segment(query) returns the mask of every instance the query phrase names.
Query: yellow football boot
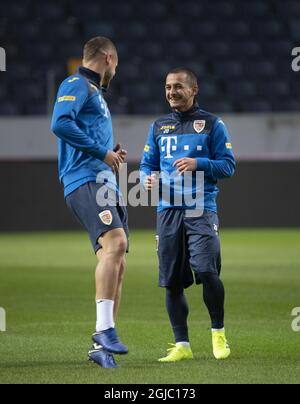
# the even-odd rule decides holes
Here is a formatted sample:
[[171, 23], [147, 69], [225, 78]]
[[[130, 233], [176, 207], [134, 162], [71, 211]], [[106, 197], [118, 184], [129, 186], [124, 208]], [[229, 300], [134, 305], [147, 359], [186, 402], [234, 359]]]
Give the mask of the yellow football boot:
[[185, 360], [190, 360], [194, 359], [193, 353], [190, 347], [186, 347], [181, 345], [169, 344], [172, 347], [168, 349], [168, 353], [167, 357], [159, 359], [160, 364], [161, 363], [173, 363]]
[[213, 352], [216, 359], [218, 360], [222, 360], [226, 359], [230, 356], [231, 352], [229, 345], [226, 338], [225, 331], [212, 331]]

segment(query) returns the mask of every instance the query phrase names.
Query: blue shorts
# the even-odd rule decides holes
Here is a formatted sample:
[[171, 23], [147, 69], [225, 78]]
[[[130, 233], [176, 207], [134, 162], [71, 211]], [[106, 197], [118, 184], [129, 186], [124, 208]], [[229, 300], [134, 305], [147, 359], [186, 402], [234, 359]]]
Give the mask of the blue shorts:
[[219, 234], [219, 222], [217, 213], [205, 211], [202, 216], [196, 217], [188, 217], [185, 210], [169, 209], [158, 213], [157, 230], [158, 251], [160, 270], [159, 283], [160, 287], [177, 288], [187, 288], [194, 284], [201, 284], [198, 274], [209, 272], [220, 275], [221, 271], [221, 252]]
[[100, 207], [97, 203], [97, 193], [102, 185], [95, 182], [88, 182], [66, 197], [66, 203], [81, 225], [86, 229], [89, 234], [95, 253], [97, 253], [102, 247], [98, 242], [99, 238], [109, 231], [119, 228], [123, 228], [126, 234], [128, 241], [129, 239], [128, 214], [126, 207], [118, 205], [116, 206]]

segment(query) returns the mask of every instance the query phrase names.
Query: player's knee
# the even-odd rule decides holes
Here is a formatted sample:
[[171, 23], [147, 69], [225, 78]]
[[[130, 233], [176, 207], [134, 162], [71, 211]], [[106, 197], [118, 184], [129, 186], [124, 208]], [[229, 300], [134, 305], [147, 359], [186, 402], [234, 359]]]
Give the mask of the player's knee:
[[113, 256], [117, 258], [119, 258], [123, 260], [124, 255], [126, 254], [127, 246], [127, 239], [124, 237], [119, 237], [114, 240], [114, 242], [108, 247], [107, 252], [108, 254]]
[[197, 274], [199, 278], [203, 285], [208, 285], [220, 279], [218, 274], [211, 272], [205, 272]]
[[179, 299], [177, 298], [184, 294], [184, 289], [180, 287], [169, 287], [167, 288], [166, 289], [166, 293], [168, 298], [175, 299]]

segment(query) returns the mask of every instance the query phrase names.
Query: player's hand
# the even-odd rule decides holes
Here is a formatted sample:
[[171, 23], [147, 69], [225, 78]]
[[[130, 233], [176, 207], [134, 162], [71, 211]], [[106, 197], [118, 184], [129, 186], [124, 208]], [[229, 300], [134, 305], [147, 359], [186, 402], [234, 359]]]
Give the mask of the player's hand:
[[124, 162], [125, 158], [121, 153], [121, 152], [108, 151], [108, 152], [104, 161], [109, 167], [111, 167], [114, 173], [118, 173], [120, 169], [121, 164]]
[[144, 184], [145, 189], [148, 191], [152, 191], [158, 184], [158, 179], [156, 175], [154, 174], [153, 174], [150, 176], [145, 177]]
[[192, 158], [184, 158], [177, 160], [174, 164], [174, 168], [175, 166], [178, 170], [178, 172], [181, 176], [182, 175], [186, 172], [192, 172], [197, 170], [197, 160]]
[[115, 148], [114, 147], [114, 152], [120, 155], [123, 160], [124, 163], [127, 155], [127, 151], [123, 149], [122, 148], [121, 144], [117, 144]]

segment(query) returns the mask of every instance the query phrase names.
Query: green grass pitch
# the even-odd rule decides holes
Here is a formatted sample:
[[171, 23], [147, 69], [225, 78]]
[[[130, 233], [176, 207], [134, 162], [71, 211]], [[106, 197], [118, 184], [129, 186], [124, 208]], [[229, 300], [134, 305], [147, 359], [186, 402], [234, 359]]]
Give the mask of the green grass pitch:
[[223, 262], [223, 280], [227, 289], [226, 314], [227, 335], [232, 347], [232, 358], [223, 362], [214, 361], [212, 355], [209, 317], [202, 301], [202, 293], [199, 287], [193, 287], [188, 291], [191, 313], [189, 322], [192, 346], [195, 354], [195, 360], [174, 365], [157, 364], [157, 359], [165, 354], [169, 342], [173, 340], [164, 306], [164, 291], [157, 287], [157, 265], [154, 232], [133, 232], [122, 306], [118, 328], [123, 341], [130, 347], [130, 355], [118, 359], [122, 368], [118, 370], [104, 370], [85, 361], [95, 320], [94, 293], [94, 272], [95, 260], [86, 235], [82, 233], [67, 233], [0, 235], [0, 306], [7, 310], [7, 332], [0, 334], [0, 383], [123, 383], [127, 384], [144, 383], [174, 384], [229, 383], [300, 383], [300, 333], [292, 332], [292, 308], [300, 306], [300, 230], [226, 230], [222, 232]]

